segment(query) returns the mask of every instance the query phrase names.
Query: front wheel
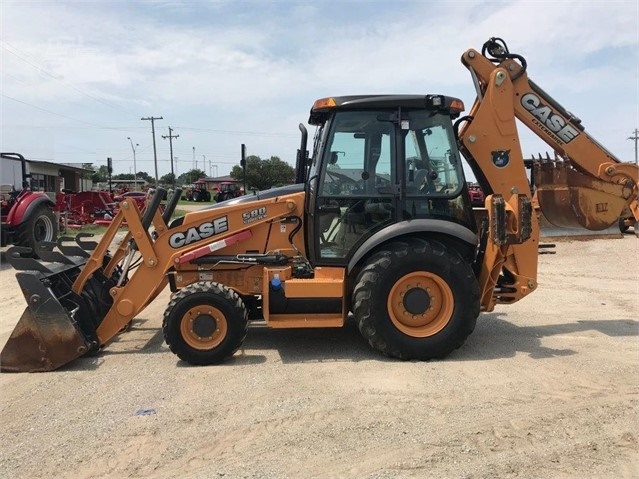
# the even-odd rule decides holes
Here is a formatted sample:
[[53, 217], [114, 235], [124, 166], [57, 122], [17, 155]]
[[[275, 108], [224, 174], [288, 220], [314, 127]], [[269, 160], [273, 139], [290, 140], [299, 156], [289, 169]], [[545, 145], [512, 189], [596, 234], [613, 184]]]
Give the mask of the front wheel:
[[18, 232], [18, 245], [28, 247], [32, 249], [33, 255], [37, 255], [38, 245], [43, 242], [51, 242], [56, 241], [58, 232], [58, 227], [55, 215], [49, 206], [45, 204], [39, 204], [34, 210], [23, 222], [19, 227]]
[[412, 238], [404, 241], [393, 242], [372, 256], [359, 273], [353, 293], [353, 312], [361, 333], [373, 348], [388, 356], [406, 360], [412, 359], [425, 360], [444, 357], [461, 346], [474, 329], [480, 306], [480, 294], [479, 287], [471, 267], [457, 252], [437, 241]]
[[171, 351], [181, 359], [193, 365], [207, 365], [219, 363], [229, 358], [238, 350], [246, 336], [248, 326], [246, 309], [238, 294], [224, 285], [211, 282], [198, 282], [187, 286], [172, 296], [171, 300], [164, 314], [163, 327], [164, 338]]

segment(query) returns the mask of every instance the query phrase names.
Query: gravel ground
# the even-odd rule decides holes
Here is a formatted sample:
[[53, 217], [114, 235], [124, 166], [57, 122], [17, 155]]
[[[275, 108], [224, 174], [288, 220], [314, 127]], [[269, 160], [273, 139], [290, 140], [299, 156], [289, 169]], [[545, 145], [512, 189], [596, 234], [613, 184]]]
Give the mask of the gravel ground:
[[[368, 347], [353, 324], [330, 330], [269, 330], [260, 323], [253, 324], [242, 349], [225, 366], [191, 367], [178, 360], [165, 346], [159, 327], [170, 294], [166, 290], [135, 320], [133, 329], [122, 335], [97, 357], [80, 359], [63, 369], [52, 373], [0, 375], [0, 477], [5, 478], [451, 478], [639, 478], [638, 410], [639, 388], [639, 241], [631, 234], [619, 239], [557, 242], [555, 255], [540, 255], [539, 290], [521, 302], [481, 315], [476, 330], [463, 347], [442, 361], [404, 362], [386, 359]], [[5, 342], [24, 308], [24, 300], [3, 255], [0, 265], [2, 316], [0, 320], [0, 345]]]

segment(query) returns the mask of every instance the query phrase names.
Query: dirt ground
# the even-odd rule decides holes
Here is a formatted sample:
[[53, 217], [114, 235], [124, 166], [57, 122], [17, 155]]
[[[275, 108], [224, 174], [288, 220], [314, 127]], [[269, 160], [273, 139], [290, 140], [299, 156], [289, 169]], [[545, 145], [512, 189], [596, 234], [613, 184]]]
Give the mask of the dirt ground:
[[[262, 323], [253, 324], [241, 351], [225, 366], [191, 367], [178, 360], [165, 346], [159, 327], [170, 294], [167, 290], [134, 320], [134, 327], [95, 358], [81, 358], [62, 370], [50, 373], [0, 375], [0, 478], [458, 478], [639, 478], [639, 240], [628, 233], [621, 239], [556, 242], [556, 254], [540, 255], [539, 290], [519, 303], [481, 315], [476, 329], [463, 347], [443, 361], [407, 362], [386, 359], [368, 347], [353, 324], [339, 330], [267, 330]], [[3, 254], [0, 266], [0, 345], [5, 342], [26, 304]]]

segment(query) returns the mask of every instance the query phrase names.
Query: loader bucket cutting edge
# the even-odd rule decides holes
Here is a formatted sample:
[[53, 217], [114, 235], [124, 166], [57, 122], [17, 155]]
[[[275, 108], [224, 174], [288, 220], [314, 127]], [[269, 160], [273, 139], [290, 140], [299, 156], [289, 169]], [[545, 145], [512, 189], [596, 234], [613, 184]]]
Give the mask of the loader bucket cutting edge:
[[35, 272], [24, 272], [16, 275], [28, 304], [0, 354], [0, 372], [42, 372], [54, 370], [85, 354], [89, 349], [91, 344], [79, 329], [77, 324], [52, 291], [44, 284]]
[[541, 211], [549, 222], [558, 227], [569, 228], [584, 228], [589, 230], [598, 231], [604, 230], [617, 223], [620, 215], [627, 202], [623, 194], [624, 185], [603, 182], [587, 176], [567, 166], [547, 166], [542, 164], [535, 174], [535, 182], [537, 186], [537, 198]]
[[44, 372], [54, 370], [70, 362], [86, 353], [89, 348], [66, 314], [62, 317], [49, 317], [45, 322], [36, 320], [30, 309], [26, 308], [8, 340], [0, 354], [0, 371], [5, 372]]

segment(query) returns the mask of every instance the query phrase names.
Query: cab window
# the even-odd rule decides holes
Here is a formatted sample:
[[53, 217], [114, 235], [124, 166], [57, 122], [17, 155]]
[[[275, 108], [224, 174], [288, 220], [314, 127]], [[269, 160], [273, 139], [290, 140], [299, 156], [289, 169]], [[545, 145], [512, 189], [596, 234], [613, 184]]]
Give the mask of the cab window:
[[327, 137], [318, 188], [318, 227], [320, 234], [318, 240], [320, 257], [328, 261], [345, 259], [365, 239], [391, 221], [394, 197], [391, 185], [395, 183], [395, 173], [392, 167], [394, 123], [383, 119], [389, 117], [388, 112], [371, 111], [337, 112]]

